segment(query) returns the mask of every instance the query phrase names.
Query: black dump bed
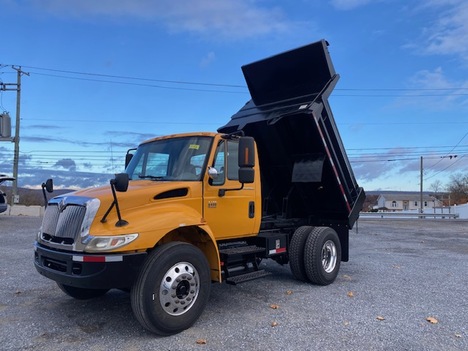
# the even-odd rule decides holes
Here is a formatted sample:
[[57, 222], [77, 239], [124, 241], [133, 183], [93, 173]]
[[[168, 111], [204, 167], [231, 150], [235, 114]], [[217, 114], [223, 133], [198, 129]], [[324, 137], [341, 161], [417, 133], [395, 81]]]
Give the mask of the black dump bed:
[[252, 98], [240, 111], [233, 115], [230, 122], [217, 130], [222, 133], [231, 133], [242, 130], [246, 136], [253, 136], [257, 142], [262, 178], [263, 213], [265, 218], [306, 219], [309, 225], [345, 225], [351, 228], [358, 217], [365, 197], [363, 189], [358, 186], [345, 151], [328, 102], [329, 97], [339, 78], [335, 71], [330, 58], [325, 39], [315, 43], [246, 65], [242, 69]]

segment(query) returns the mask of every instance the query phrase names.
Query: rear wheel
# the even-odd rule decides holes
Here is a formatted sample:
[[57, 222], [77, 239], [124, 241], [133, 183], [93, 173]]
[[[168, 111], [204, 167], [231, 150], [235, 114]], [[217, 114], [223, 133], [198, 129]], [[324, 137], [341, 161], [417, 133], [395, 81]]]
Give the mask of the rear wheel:
[[99, 297], [105, 294], [110, 290], [108, 289], [94, 289], [80, 288], [67, 285], [59, 283], [57, 283], [58, 287], [69, 296], [80, 300], [85, 300], [94, 298]]
[[305, 270], [304, 257], [304, 249], [309, 233], [315, 228], [310, 226], [300, 226], [294, 233], [289, 246], [289, 262], [291, 271], [294, 277], [299, 280], [304, 281], [309, 281]]
[[210, 270], [209, 265], [203, 253], [196, 247], [187, 243], [177, 242], [172, 242], [158, 247], [150, 255], [144, 265], [131, 291], [131, 303], [134, 314], [143, 327], [152, 332], [161, 335], [171, 335], [182, 331], [190, 327], [200, 316], [208, 300], [211, 286]]
[[320, 285], [327, 285], [332, 283], [337, 277], [341, 261], [341, 246], [339, 238], [335, 230], [328, 227], [317, 227], [309, 233], [305, 246], [304, 257], [305, 269], [307, 276], [312, 283]]

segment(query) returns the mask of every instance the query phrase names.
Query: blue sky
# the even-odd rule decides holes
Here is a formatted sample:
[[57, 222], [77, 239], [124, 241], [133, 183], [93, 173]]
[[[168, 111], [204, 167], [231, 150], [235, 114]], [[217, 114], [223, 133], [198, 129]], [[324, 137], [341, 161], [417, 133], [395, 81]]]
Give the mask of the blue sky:
[[[2, 25], [0, 82], [16, 84], [16, 72], [10, 65], [19, 66], [30, 75], [22, 75], [20, 151], [20, 186], [37, 186], [50, 176], [58, 187], [81, 187], [107, 183], [114, 173], [122, 171], [124, 155], [127, 149], [152, 136], [191, 131], [212, 131], [224, 124], [250, 98], [240, 68], [244, 64], [324, 38], [330, 43], [329, 49], [336, 71], [342, 76], [329, 101], [358, 181], [366, 190], [420, 190], [420, 156], [424, 158], [424, 187], [427, 191], [435, 180], [447, 185], [451, 175], [468, 171], [468, 3], [463, 0], [308, 0], [286, 1], [262, 0], [99, 0], [0, 0], [0, 17]], [[12, 174], [13, 142], [0, 142], [0, 173]], [[14, 132], [16, 93], [4, 90], [0, 95], [0, 110], [10, 112]]]

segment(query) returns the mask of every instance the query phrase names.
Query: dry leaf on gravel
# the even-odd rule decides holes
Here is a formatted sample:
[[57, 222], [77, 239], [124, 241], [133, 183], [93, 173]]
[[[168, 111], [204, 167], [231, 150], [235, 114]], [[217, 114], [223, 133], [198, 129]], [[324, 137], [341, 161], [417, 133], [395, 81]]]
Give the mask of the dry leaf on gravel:
[[382, 321], [386, 319], [382, 316], [377, 316], [376, 319], [380, 321]]
[[287, 290], [286, 293], [288, 295], [292, 295], [293, 293], [293, 291], [291, 290]]
[[432, 324], [437, 324], [438, 322], [438, 320], [436, 318], [432, 317], [427, 317], [426, 320]]
[[207, 340], [205, 339], [197, 339], [196, 342], [196, 344], [203, 345], [207, 344]]
[[354, 297], [354, 293], [351, 291], [350, 290], [347, 294], [348, 297]]
[[270, 308], [275, 309], [279, 309], [279, 305], [275, 304], [271, 304], [270, 307]]

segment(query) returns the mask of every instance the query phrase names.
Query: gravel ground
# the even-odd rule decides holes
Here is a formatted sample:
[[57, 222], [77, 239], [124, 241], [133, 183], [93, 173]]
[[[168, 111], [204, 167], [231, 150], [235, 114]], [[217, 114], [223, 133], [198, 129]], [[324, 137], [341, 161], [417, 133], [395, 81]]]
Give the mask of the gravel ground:
[[145, 331], [133, 317], [128, 293], [113, 289], [103, 297], [87, 301], [74, 300], [63, 294], [53, 282], [39, 275], [33, 267], [33, 243], [35, 234], [40, 225], [40, 218], [0, 216], [0, 350], [238, 350], [468, 350], [468, 221], [452, 220], [425, 220], [361, 219], [351, 234], [350, 262], [342, 263], [338, 279], [331, 286], [319, 287], [294, 280], [287, 265], [281, 266], [271, 261], [261, 263], [274, 275], [237, 286], [213, 284], [209, 303], [201, 317], [193, 327], [177, 335], [169, 337], [157, 337]]

